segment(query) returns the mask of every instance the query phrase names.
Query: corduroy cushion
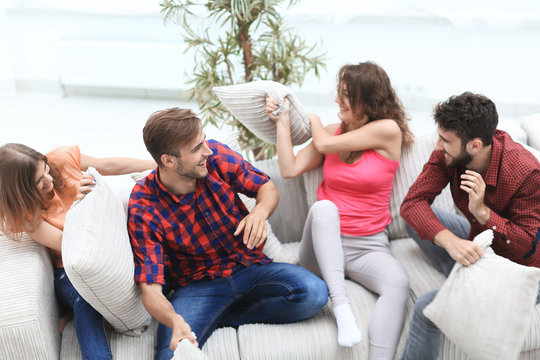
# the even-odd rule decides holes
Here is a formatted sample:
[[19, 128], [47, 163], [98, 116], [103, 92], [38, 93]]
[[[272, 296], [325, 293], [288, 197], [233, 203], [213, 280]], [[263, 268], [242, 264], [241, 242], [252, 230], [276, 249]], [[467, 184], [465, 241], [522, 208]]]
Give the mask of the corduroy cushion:
[[58, 329], [58, 312], [54, 294], [53, 277], [53, 269], [47, 249], [35, 241], [28, 234], [23, 234], [20, 242], [13, 241], [0, 233], [0, 251], [2, 258], [0, 262], [0, 272], [3, 278], [0, 294], [0, 359], [57, 359], [60, 347], [60, 335]]
[[[393, 189], [390, 198], [390, 212], [392, 220], [388, 227], [390, 240], [409, 237], [404, 222], [400, 215], [400, 207], [410, 187], [415, 181], [435, 148], [438, 137], [438, 133], [434, 132], [415, 139], [415, 143], [408, 148], [403, 149], [399, 167], [396, 173], [393, 183]], [[450, 190], [448, 185], [434, 200], [433, 206], [451, 213], [457, 213]]]
[[474, 242], [484, 249], [485, 254], [475, 263], [467, 267], [457, 263], [434, 299], [424, 310], [424, 314], [439, 327], [448, 338], [475, 359], [481, 360], [514, 359], [518, 358], [533, 316], [540, 278], [540, 268], [522, 266], [496, 254], [490, 247], [493, 237], [493, 230], [487, 230], [475, 237]]
[[145, 309], [142, 302], [139, 289], [133, 280], [134, 272], [133, 257], [127, 231], [126, 216], [122, 205], [101, 176], [95, 169], [91, 168], [87, 171], [96, 178], [95, 188], [81, 201], [75, 203], [67, 213], [64, 227], [62, 247], [62, 256], [65, 270], [74, 286], [86, 301], [94, 307], [118, 332], [130, 335], [138, 335], [150, 321], [150, 316]]
[[288, 87], [277, 82], [265, 80], [266, 81], [255, 81], [243, 84], [214, 87], [213, 90], [220, 100], [231, 113], [245, 126], [254, 134], [264, 141], [274, 144], [276, 143], [276, 125], [274, 121], [270, 119], [266, 113], [266, 95], [268, 94], [273, 98], [281, 102], [286, 96], [290, 102], [291, 137], [293, 145], [298, 145], [303, 143], [311, 137], [309, 120], [299, 100]]
[[529, 145], [537, 150], [540, 150], [540, 114], [534, 114], [521, 119], [521, 126], [527, 133], [527, 141]]

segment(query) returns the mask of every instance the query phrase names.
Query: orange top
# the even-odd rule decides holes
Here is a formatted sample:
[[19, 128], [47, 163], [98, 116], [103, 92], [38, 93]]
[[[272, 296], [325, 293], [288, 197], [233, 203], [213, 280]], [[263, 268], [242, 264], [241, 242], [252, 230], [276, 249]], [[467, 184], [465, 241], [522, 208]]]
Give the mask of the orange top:
[[[47, 154], [47, 158], [50, 166], [53, 167], [59, 171], [64, 182], [63, 186], [60, 192], [53, 188], [54, 195], [52, 198], [44, 201], [45, 207], [41, 212], [42, 219], [57, 228], [63, 230], [66, 214], [75, 200], [78, 193], [79, 182], [82, 177], [81, 166], [81, 155], [79, 147], [75, 145], [73, 146], [67, 146], [56, 148]], [[62, 267], [61, 256], [59, 252], [53, 251], [54, 261], [57, 267]]]

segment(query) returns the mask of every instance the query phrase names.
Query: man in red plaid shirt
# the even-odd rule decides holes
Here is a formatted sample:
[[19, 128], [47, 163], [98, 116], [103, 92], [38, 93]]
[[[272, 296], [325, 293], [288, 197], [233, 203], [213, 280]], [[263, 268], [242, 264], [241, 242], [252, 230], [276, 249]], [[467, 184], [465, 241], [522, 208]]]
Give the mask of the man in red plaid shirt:
[[[139, 283], [144, 306], [159, 323], [155, 359], [171, 359], [179, 341], [185, 338], [202, 347], [215, 328], [222, 326], [237, 326], [248, 323], [285, 323], [306, 319], [320, 310], [327, 303], [327, 288], [323, 281], [304, 268], [290, 264], [273, 262], [262, 251], [266, 237], [266, 220], [273, 213], [278, 201], [277, 190], [267, 175], [255, 168], [227, 146], [214, 140], [206, 140], [200, 120], [188, 109], [173, 108], [154, 113], [147, 122], [143, 130], [144, 143], [159, 167], [135, 185], [130, 198], [128, 213], [128, 226], [135, 262], [135, 281]], [[249, 213], [237, 193], [256, 198], [256, 206]]]
[[[494, 252], [522, 265], [540, 267], [540, 250], [538, 246], [540, 239], [540, 165], [534, 155], [512, 140], [506, 132], [497, 130], [498, 117], [495, 105], [491, 100], [483, 96], [468, 92], [454, 96], [436, 106], [434, 116], [438, 129], [439, 139], [435, 150], [416, 181], [411, 187], [401, 207], [401, 215], [408, 225], [407, 230], [436, 268], [447, 277], [456, 261], [465, 266], [475, 263], [483, 254], [482, 249], [471, 240], [484, 230], [492, 229], [494, 234], [492, 245]], [[435, 298], [436, 290], [418, 297], [411, 320], [409, 337], [403, 359], [438, 359], [442, 338], [440, 330], [423, 315], [423, 309]], [[456, 206], [465, 217], [430, 207], [436, 196], [445, 188], [448, 183]]]

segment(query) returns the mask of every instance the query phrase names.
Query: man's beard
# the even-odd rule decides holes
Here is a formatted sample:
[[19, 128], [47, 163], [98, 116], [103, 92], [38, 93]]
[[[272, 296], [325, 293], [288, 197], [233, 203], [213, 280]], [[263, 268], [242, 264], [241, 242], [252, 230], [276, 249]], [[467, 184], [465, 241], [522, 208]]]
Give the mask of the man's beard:
[[193, 170], [187, 171], [185, 169], [181, 164], [178, 164], [176, 170], [177, 170], [177, 174], [187, 178], [194, 179], [196, 180], [199, 179], [206, 177], [207, 173], [203, 174], [197, 172]]
[[448, 167], [453, 168], [463, 168], [472, 161], [472, 155], [471, 155], [467, 152], [465, 148], [463, 148], [461, 153], [456, 157], [452, 158], [451, 162], [446, 164]]

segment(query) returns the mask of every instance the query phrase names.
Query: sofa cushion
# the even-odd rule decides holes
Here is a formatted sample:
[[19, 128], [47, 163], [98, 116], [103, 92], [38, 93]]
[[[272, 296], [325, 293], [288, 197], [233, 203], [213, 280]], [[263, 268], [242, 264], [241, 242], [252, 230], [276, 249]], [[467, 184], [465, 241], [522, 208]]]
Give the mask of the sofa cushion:
[[527, 141], [529, 145], [536, 149], [540, 151], [540, 113], [525, 117], [521, 119], [521, 126], [527, 133]]
[[[277, 262], [295, 263], [297, 259], [288, 252], [284, 251], [282, 244], [274, 233], [271, 224], [267, 219], [267, 238], [264, 245], [263, 253], [272, 259]], [[250, 212], [251, 212], [256, 204], [256, 200], [254, 198], [250, 198], [242, 194], [239, 194], [240, 198]]]
[[[392, 220], [388, 227], [390, 240], [408, 237], [404, 222], [400, 215], [400, 207], [410, 187], [417, 178], [434, 149], [438, 138], [437, 132], [416, 138], [414, 143], [411, 147], [403, 149], [399, 167], [396, 173], [393, 183], [393, 189], [390, 198], [390, 212]], [[448, 185], [434, 201], [433, 206], [451, 213], [456, 213], [456, 209], [451, 194], [449, 186]]]
[[[119, 332], [132, 335], [140, 334], [141, 330], [149, 323], [150, 317], [143, 305], [139, 289], [133, 280], [134, 272], [133, 257], [127, 231], [126, 218], [123, 206], [113, 193], [102, 177], [91, 167], [88, 172], [96, 178], [95, 188], [81, 201], [75, 203], [67, 213], [63, 232], [62, 253], [65, 270], [74, 286], [85, 300], [89, 303]], [[133, 182], [128, 177], [126, 181]]]
[[473, 265], [466, 267], [457, 263], [434, 299], [424, 310], [424, 314], [439, 327], [448, 338], [475, 359], [483, 360], [506, 359], [517, 359], [520, 352], [534, 312], [540, 277], [540, 269], [533, 267], [527, 267], [513, 262], [494, 253], [490, 246], [493, 238], [493, 230], [487, 230], [475, 237], [474, 241], [484, 250], [485, 254]]
[[276, 159], [255, 162], [254, 166], [268, 174], [275, 185], [279, 193], [279, 202], [276, 209], [269, 220], [273, 230], [279, 240], [283, 243], [296, 242], [301, 240], [306, 217], [308, 213], [308, 206], [306, 202], [306, 192], [302, 178], [300, 176], [290, 179], [285, 179], [281, 176], [278, 164]]
[[55, 299], [53, 269], [47, 249], [23, 233], [20, 243], [12, 240], [0, 233], [0, 252], [2, 256], [0, 263], [0, 272], [3, 278], [2, 289], [0, 293], [0, 359], [57, 359], [60, 348], [60, 336], [58, 328], [58, 311]]
[[290, 102], [291, 137], [293, 145], [302, 144], [310, 138], [310, 123], [306, 114], [299, 100], [288, 87], [279, 83], [272, 81], [264, 80], [235, 85], [214, 87], [213, 90], [220, 100], [231, 113], [245, 126], [254, 134], [264, 141], [274, 144], [276, 143], [276, 125], [274, 121], [270, 119], [266, 113], [266, 95], [268, 94], [273, 98], [280, 101], [287, 96]]

